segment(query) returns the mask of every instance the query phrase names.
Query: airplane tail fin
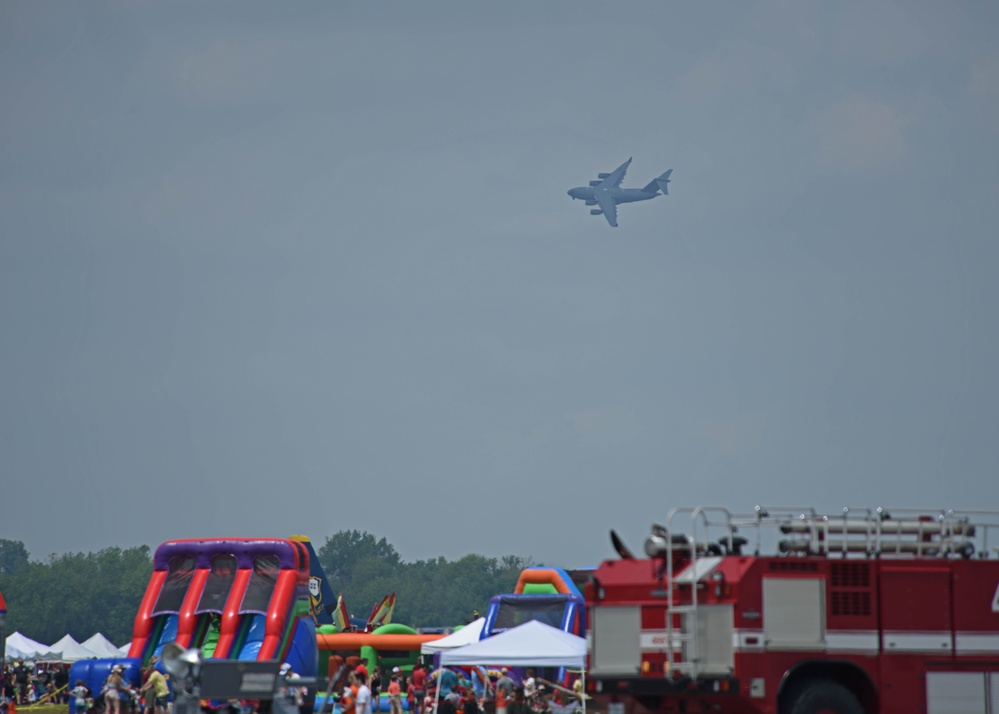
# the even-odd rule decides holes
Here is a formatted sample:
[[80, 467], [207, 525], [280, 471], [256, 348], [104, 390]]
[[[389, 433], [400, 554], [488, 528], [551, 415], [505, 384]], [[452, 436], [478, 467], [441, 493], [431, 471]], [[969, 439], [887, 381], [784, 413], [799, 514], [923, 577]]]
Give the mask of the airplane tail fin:
[[661, 191], [663, 195], [668, 195], [668, 185], [670, 182], [670, 176], [673, 170], [670, 169], [646, 185], [643, 190], [647, 192], [654, 192]]
[[308, 537], [303, 535], [294, 535], [288, 539], [300, 542], [306, 547], [309, 555], [310, 569], [310, 579], [309, 584], [311, 613], [316, 625], [334, 624], [333, 612], [335, 607], [338, 603], [334, 602], [334, 594], [329, 580], [326, 576], [313, 545]]

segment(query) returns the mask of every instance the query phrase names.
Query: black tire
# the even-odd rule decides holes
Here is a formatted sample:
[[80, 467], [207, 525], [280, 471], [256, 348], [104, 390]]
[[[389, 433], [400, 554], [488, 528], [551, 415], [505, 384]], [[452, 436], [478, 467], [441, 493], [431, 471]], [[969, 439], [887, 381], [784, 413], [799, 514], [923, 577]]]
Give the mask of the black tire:
[[819, 680], [806, 683], [799, 689], [790, 710], [790, 714], [865, 714], [864, 710], [856, 696], [849, 690], [841, 685], [830, 681]]

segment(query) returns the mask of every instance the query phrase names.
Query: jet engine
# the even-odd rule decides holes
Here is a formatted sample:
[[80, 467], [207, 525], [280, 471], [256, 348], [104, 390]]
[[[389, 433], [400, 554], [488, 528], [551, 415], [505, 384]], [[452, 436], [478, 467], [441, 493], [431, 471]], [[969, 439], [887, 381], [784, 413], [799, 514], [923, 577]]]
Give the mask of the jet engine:
[[599, 179], [605, 179], [609, 177], [611, 173], [599, 173], [597, 174]]
[[600, 180], [592, 180], [590, 181], [589, 182], [589, 186], [597, 186], [601, 184], [603, 182]]
[[599, 209], [591, 209], [590, 212], [591, 215], [601, 215], [603, 214], [603, 210]]
[[594, 199], [590, 200], [586, 200], [584, 205], [590, 206], [597, 205], [598, 202]]

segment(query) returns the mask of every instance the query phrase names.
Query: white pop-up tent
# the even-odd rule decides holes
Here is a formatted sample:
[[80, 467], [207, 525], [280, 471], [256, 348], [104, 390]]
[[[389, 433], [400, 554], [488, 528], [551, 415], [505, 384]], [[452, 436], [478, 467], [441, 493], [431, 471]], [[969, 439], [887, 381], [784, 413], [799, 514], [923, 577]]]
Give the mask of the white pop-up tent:
[[125, 655], [101, 633], [98, 632], [91, 637], [81, 643], [83, 646], [92, 651], [100, 658], [121, 658]]
[[[486, 665], [527, 667], [531, 666], [564, 667], [582, 672], [585, 691], [585, 671], [587, 652], [586, 640], [540, 622], [533, 620], [499, 634], [463, 647], [441, 652], [441, 665]], [[583, 714], [586, 706], [585, 697], [582, 697]], [[439, 700], [439, 686], [436, 693]]]
[[480, 617], [467, 625], [447, 636], [437, 640], [426, 642], [421, 645], [421, 654], [430, 654], [465, 646], [479, 641], [485, 622], [485, 617]]
[[98, 655], [76, 641], [71, 635], [67, 634], [62, 638], [50, 647], [48, 652], [39, 658], [41, 661], [58, 662], [73, 662], [85, 659], [92, 659], [97, 657]]
[[49, 648], [45, 645], [26, 637], [19, 632], [14, 632], [5, 639], [7, 659], [35, 659], [48, 654]]

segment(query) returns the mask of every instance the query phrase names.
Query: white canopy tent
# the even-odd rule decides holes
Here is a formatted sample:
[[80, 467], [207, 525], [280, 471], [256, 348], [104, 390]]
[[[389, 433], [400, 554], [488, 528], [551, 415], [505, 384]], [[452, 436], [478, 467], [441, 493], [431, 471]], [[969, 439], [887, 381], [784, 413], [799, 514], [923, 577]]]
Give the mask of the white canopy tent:
[[[519, 626], [483, 640], [441, 653], [441, 665], [472, 665], [564, 667], [582, 672], [583, 683], [585, 692], [585, 671], [587, 652], [586, 640], [532, 619]], [[586, 696], [581, 697], [583, 714], [586, 708]], [[438, 700], [440, 688], [436, 690]]]
[[5, 638], [7, 659], [36, 659], [48, 654], [49, 648], [45, 645], [26, 637], [19, 632], [15, 632]]
[[67, 634], [49, 648], [49, 652], [39, 658], [41, 661], [58, 662], [73, 662], [85, 659], [92, 659], [98, 657], [97, 653], [90, 650], [76, 641], [71, 635]]
[[421, 654], [430, 654], [465, 646], [479, 641], [485, 622], [485, 617], [480, 617], [467, 625], [447, 636], [437, 640], [426, 642], [421, 645]]
[[19, 660], [25, 660], [30, 659], [34, 656], [30, 653], [26, 653], [15, 647], [8, 644], [5, 647], [5, 660], [8, 662], [13, 662]]
[[121, 658], [125, 656], [118, 648], [101, 633], [98, 632], [80, 644], [95, 653], [95, 655], [101, 658]]

